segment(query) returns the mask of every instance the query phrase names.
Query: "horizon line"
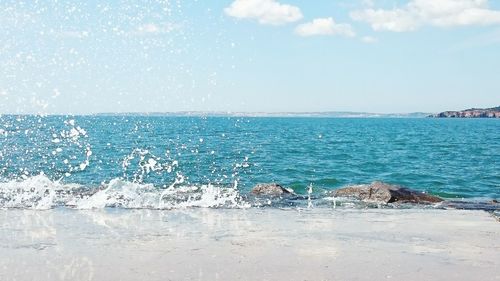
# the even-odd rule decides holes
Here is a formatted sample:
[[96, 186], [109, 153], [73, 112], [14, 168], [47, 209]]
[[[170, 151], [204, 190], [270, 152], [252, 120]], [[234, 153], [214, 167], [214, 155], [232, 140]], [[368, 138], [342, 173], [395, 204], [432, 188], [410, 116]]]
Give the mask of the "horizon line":
[[231, 116], [252, 117], [281, 116], [285, 117], [302, 116], [304, 117], [309, 116], [313, 117], [330, 116], [360, 117], [369, 116], [375, 117], [378, 116], [405, 116], [418, 115], [420, 116], [433, 114], [437, 112], [425, 112], [421, 111], [409, 112], [392, 112], [386, 113], [362, 111], [268, 111], [209, 111], [186, 110], [182, 111], [150, 111], [110, 112], [71, 113], [46, 113], [42, 112], [24, 113], [0, 113], [0, 116], [4, 115], [19, 116], [87, 116], [110, 115], [169, 115], [173, 116], [177, 115], [186, 116], [198, 116], [202, 115], [213, 116]]

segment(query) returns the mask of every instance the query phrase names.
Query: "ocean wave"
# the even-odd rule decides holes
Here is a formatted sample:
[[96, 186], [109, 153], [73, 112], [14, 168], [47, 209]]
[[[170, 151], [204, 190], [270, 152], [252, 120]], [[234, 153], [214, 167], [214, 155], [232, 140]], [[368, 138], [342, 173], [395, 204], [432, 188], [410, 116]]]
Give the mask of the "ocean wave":
[[0, 208], [7, 209], [11, 208], [44, 210], [59, 207], [67, 207], [77, 209], [94, 209], [112, 207], [128, 209], [170, 209], [195, 207], [208, 208], [246, 208], [250, 206], [243, 198], [237, 189], [230, 187], [215, 186], [211, 184], [196, 186], [177, 186], [173, 185], [165, 189], [158, 188], [151, 184], [129, 182], [121, 179], [114, 179], [98, 187], [89, 187], [78, 184], [64, 183], [52, 180], [43, 174], [30, 177], [23, 180], [16, 180], [0, 183]]
[[65, 183], [60, 180], [52, 180], [45, 174], [38, 175], [0, 183], [0, 209], [21, 209], [46, 210], [60, 207], [85, 210], [90, 209], [116, 208], [123, 209], [143, 209], [162, 210], [196, 208], [208, 208], [237, 209], [270, 207], [275, 208], [350, 208], [358, 209], [373, 208], [424, 208], [484, 210], [498, 213], [500, 205], [495, 201], [482, 199], [465, 201], [444, 201], [436, 204], [382, 203], [365, 202], [351, 197], [337, 197], [323, 190], [312, 194], [312, 185], [308, 195], [292, 194], [288, 196], [260, 196], [249, 193], [243, 193], [235, 186], [224, 186], [211, 184], [195, 185], [187, 185], [181, 180], [177, 180], [168, 187], [159, 187], [152, 184], [132, 182], [117, 178], [111, 180], [98, 186], [89, 186], [73, 183]]

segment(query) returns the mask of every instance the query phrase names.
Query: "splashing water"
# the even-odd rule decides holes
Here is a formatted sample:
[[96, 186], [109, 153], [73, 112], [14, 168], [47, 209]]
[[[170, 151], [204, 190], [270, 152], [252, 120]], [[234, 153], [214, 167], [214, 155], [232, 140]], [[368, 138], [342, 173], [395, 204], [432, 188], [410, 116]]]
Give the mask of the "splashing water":
[[[481, 200], [485, 202], [499, 197], [496, 134], [498, 123], [481, 120], [473, 120], [468, 122], [444, 120], [376, 120], [241, 118], [219, 118], [152, 116], [21, 116], [5, 115], [0, 118], [0, 208], [21, 208], [44, 209], [62, 206], [73, 208], [101, 208], [105, 207], [165, 209], [183, 207], [211, 207], [274, 206], [283, 207], [298, 206], [319, 207], [332, 205], [328, 198], [332, 189], [351, 184], [367, 183], [380, 180], [435, 194], [445, 198]], [[274, 200], [254, 202], [249, 192], [257, 183], [276, 182], [292, 189], [299, 197], [275, 202]], [[333, 207], [346, 206], [351, 203], [333, 198]], [[480, 144], [471, 142], [475, 135], [486, 136]], [[410, 123], [414, 131], [406, 131]], [[323, 138], [317, 137], [319, 131]]]
[[233, 188], [222, 187], [212, 185], [171, 187], [164, 190], [158, 188], [151, 184], [142, 184], [115, 179], [97, 189], [75, 184], [64, 184], [59, 181], [52, 181], [45, 175], [41, 174], [21, 181], [12, 181], [0, 184], [0, 208], [50, 209], [56, 207], [66, 207], [78, 209], [89, 209], [115, 207], [129, 209], [170, 209], [196, 207], [213, 208], [246, 208], [251, 206], [240, 196], [238, 191]]
[[311, 196], [313, 192], [313, 186], [314, 185], [310, 184], [307, 191], [307, 201], [308, 203], [307, 208], [309, 209], [313, 208], [313, 204], [312, 201]]

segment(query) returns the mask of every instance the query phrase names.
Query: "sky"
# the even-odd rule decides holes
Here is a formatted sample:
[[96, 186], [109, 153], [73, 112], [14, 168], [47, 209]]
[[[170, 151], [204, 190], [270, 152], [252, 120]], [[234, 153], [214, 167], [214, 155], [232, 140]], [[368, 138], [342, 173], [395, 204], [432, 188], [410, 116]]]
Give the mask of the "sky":
[[436, 112], [474, 107], [491, 107], [500, 105], [500, 1], [476, 0], [237, 0], [202, 1], [156, 0], [85, 1], [43, 0], [35, 1], [1, 0], [0, 8], [0, 113], [45, 114], [80, 114], [130, 112], [222, 111], [227, 112], [295, 112], [348, 111], [385, 113]]

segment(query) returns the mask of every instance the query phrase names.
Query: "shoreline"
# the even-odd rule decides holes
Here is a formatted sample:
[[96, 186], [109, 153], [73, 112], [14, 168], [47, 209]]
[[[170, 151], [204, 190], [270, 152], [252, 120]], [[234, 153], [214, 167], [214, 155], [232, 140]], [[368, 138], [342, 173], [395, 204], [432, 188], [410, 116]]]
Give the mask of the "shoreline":
[[127, 210], [119, 209], [85, 210], [55, 209], [42, 211], [24, 210], [0, 210], [0, 246], [2, 250], [0, 257], [0, 280], [443, 280], [443, 276], [453, 280], [500, 280], [500, 223], [490, 214], [484, 211], [420, 209], [322, 209], [287, 210], [266, 208], [236, 209], [207, 209], [198, 208], [171, 210]]

